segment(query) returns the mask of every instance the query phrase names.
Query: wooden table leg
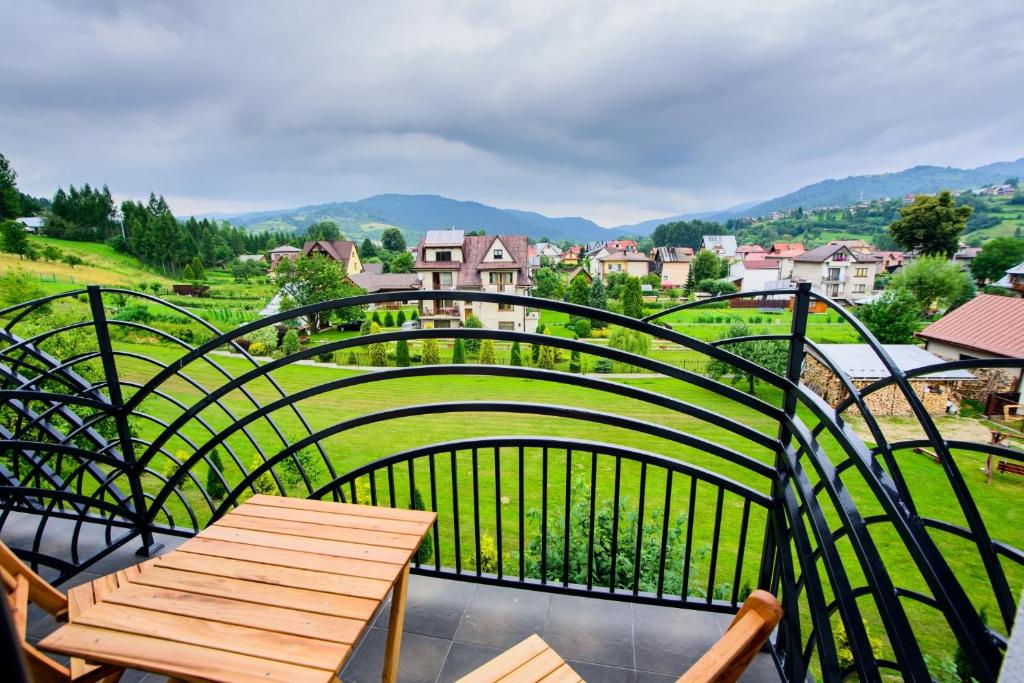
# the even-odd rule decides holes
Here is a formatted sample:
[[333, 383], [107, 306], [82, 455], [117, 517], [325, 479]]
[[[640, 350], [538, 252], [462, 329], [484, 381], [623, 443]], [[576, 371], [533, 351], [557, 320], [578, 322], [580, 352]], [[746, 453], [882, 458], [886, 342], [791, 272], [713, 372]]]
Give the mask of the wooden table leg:
[[382, 674], [382, 683], [396, 683], [399, 669], [399, 659], [409, 576], [410, 570], [409, 564], [406, 564], [401, 575], [395, 584], [392, 593], [392, 599], [389, 617], [388, 632]]

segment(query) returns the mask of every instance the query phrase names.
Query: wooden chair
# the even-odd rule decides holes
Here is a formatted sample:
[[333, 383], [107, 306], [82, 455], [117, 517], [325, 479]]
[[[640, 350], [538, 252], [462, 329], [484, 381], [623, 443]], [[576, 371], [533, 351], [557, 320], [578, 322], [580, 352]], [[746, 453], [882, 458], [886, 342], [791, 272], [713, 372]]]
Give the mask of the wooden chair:
[[71, 589], [71, 599], [48, 583], [25, 564], [5, 545], [0, 541], [0, 574], [7, 596], [15, 632], [20, 638], [28, 673], [33, 683], [95, 683], [116, 683], [124, 672], [121, 668], [88, 664], [82, 659], [72, 658], [68, 668], [43, 653], [27, 641], [26, 634], [29, 605], [34, 604], [60, 621], [74, 621], [75, 617], [81, 610], [97, 601], [121, 580], [121, 572]]
[[[781, 619], [782, 609], [775, 597], [766, 591], [756, 590], [748, 597], [720, 640], [679, 679], [676, 683], [732, 683], [738, 679], [759, 651]], [[561, 657], [537, 635], [533, 635], [461, 679], [457, 683], [535, 683], [542, 680], [575, 683], [583, 680]]]

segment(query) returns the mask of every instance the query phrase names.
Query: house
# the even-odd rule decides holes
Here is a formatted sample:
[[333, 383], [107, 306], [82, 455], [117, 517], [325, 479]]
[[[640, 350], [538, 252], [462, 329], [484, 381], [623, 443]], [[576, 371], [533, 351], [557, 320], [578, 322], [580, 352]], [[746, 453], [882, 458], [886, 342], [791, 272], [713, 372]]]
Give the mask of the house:
[[779, 275], [779, 279], [786, 280], [791, 279], [793, 270], [793, 259], [806, 251], [802, 243], [774, 243], [765, 258], [778, 262]]
[[[849, 396], [838, 375], [832, 372], [826, 362], [830, 363], [859, 390], [890, 375], [873, 348], [867, 344], [820, 344], [817, 348], [807, 347], [801, 381], [834, 408]], [[910, 384], [914, 392], [921, 400], [929, 414], [939, 415], [958, 411], [965, 386], [980, 383], [977, 377], [965, 370], [943, 370], [938, 372], [911, 378]], [[874, 415], [912, 416], [913, 410], [900, 390], [894, 383], [865, 396], [864, 402]], [[882, 346], [902, 372], [925, 366], [942, 363], [943, 359], [917, 346], [891, 344]], [[855, 414], [859, 411], [853, 406], [848, 412]]]
[[971, 262], [981, 251], [981, 247], [974, 247], [963, 245], [961, 245], [957, 252], [953, 255], [952, 260], [955, 263], [961, 266], [961, 268], [965, 270], [969, 268]]
[[380, 274], [384, 273], [384, 264], [377, 262], [371, 262], [367, 263], [363, 263], [363, 273], [367, 273]]
[[736, 254], [739, 258], [744, 259], [754, 255], [762, 254], [766, 254], [768, 251], [759, 245], [753, 244], [745, 244], [737, 247]]
[[848, 248], [853, 252], [861, 254], [871, 254], [875, 251], [873, 246], [862, 240], [853, 239], [849, 240], [834, 240], [829, 242], [828, 245], [844, 246]]
[[542, 257], [546, 256], [556, 261], [562, 256], [562, 250], [555, 244], [548, 242], [540, 242], [533, 246], [535, 246], [537, 256]]
[[[947, 360], [1024, 358], [1024, 299], [986, 294], [979, 295], [950, 312], [917, 334], [925, 343], [926, 350]], [[1019, 393], [1023, 371], [1019, 369], [971, 369], [974, 374], [984, 380], [982, 388], [972, 398], [984, 401], [990, 393]]]
[[34, 234], [38, 234], [42, 231], [44, 220], [42, 217], [20, 217], [15, 219], [15, 222], [21, 224], [26, 232]]
[[1024, 262], [1023, 262], [1005, 271], [1005, 275], [992, 285], [997, 286], [1008, 290], [1018, 296], [1024, 296]]
[[[457, 290], [499, 292], [528, 296], [533, 284], [528, 265], [528, 244], [526, 235], [466, 236], [463, 230], [430, 230], [419, 244], [415, 269], [424, 290]], [[444, 328], [461, 326], [470, 315], [478, 317], [487, 328], [494, 329], [535, 332], [540, 315], [526, 311], [526, 307], [503, 304], [449, 300], [421, 301], [420, 317], [425, 327]]]
[[638, 249], [638, 243], [634, 240], [611, 240], [604, 243], [604, 246], [610, 251], [619, 251], [636, 252]]
[[579, 277], [583, 277], [589, 286], [593, 281], [593, 276], [582, 267], [578, 267], [569, 273], [566, 280], [569, 286]]
[[730, 265], [729, 280], [738, 287], [741, 292], [748, 292], [761, 291], [774, 288], [774, 284], [780, 280], [779, 273], [779, 261], [775, 259], [769, 259], [764, 253], [752, 255], [742, 261], [738, 261]]
[[607, 250], [605, 254], [596, 258], [597, 272], [602, 279], [606, 280], [610, 274], [623, 272], [636, 277], [642, 277], [648, 274], [650, 270], [650, 259], [645, 255], [635, 251]]
[[271, 269], [275, 269], [283, 259], [288, 259], [295, 262], [303, 252], [303, 250], [290, 245], [283, 245], [274, 249], [269, 252], [271, 261], [270, 265]]
[[345, 269], [346, 274], [351, 275], [362, 272], [362, 266], [355, 243], [350, 240], [317, 240], [304, 243], [303, 252], [305, 256], [320, 255], [341, 263]]
[[661, 286], [665, 288], [669, 287], [680, 288], [685, 286], [689, 277], [690, 268], [694, 255], [693, 249], [688, 247], [658, 247], [653, 250], [653, 271], [661, 274]]
[[241, 262], [246, 263], [250, 262], [258, 264], [266, 264], [266, 257], [262, 254], [240, 254], [236, 259]]
[[572, 247], [562, 252], [560, 259], [561, 264], [571, 267], [579, 266], [579, 264], [582, 252], [582, 247], [578, 245], [573, 245]]
[[[419, 277], [416, 273], [389, 273], [364, 271], [359, 273], [352, 274], [347, 277], [353, 284], [365, 290], [368, 294], [399, 291], [418, 290], [422, 287]], [[395, 301], [371, 306], [373, 308], [399, 308], [404, 302]], [[371, 265], [383, 265], [381, 264], [367, 264]]]
[[810, 282], [813, 288], [830, 297], [850, 301], [867, 297], [873, 292], [876, 273], [881, 261], [876, 255], [856, 252], [847, 245], [836, 244], [826, 244], [793, 257], [792, 279], [797, 282]]
[[698, 251], [711, 251], [721, 258], [734, 259], [737, 254], [737, 245], [735, 236], [731, 235], [707, 235], [702, 237]]
[[903, 252], [895, 251], [874, 250], [873, 254], [881, 259], [881, 264], [879, 269], [879, 273], [884, 272], [893, 273], [903, 266]]

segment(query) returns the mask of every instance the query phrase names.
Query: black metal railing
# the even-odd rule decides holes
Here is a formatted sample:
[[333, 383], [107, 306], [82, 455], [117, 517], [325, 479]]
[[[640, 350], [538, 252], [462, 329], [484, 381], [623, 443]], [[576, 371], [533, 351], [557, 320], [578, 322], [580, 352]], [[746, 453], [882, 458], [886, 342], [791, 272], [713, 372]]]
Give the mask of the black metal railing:
[[[454, 579], [732, 613], [752, 588], [767, 588], [781, 597], [786, 615], [769, 648], [786, 679], [900, 676], [912, 681], [929, 678], [921, 620], [942, 625], [932, 640], [959, 644], [977, 679], [994, 681], [1012, 622], [1024, 555], [1010, 539], [994, 539], [965, 478], [963, 460], [973, 452], [1021, 462], [1021, 452], [1002, 446], [945, 439], [909, 383], [916, 377], [945, 368], [1020, 368], [1022, 361], [966, 361], [903, 372], [855, 317], [803, 285], [798, 288], [722, 296], [665, 309], [640, 320], [561, 302], [487, 292], [415, 291], [360, 296], [296, 309], [223, 333], [187, 310], [127, 289], [91, 287], [0, 310], [0, 533], [12, 518], [34, 520], [32, 539], [14, 550], [63, 581], [137, 538], [144, 554], [157, 551], [159, 533], [190, 537], [254, 492], [436, 510], [439, 520], [415, 558], [415, 571]], [[666, 360], [578, 339], [490, 329], [416, 329], [336, 339], [263, 362], [253, 359], [239, 340], [295, 319], [368, 304], [415, 300], [431, 307], [454, 300], [511, 304], [587, 318], [699, 354], [699, 360]], [[551, 369], [553, 360], [525, 365], [437, 364], [330, 373], [311, 379], [288, 374], [299, 361], [345, 356], [366, 346], [431, 340], [530, 345], [576, 355], [668, 381], [634, 383]], [[871, 346], [891, 376], [862, 389], [837, 372], [849, 398], [831, 407], [800, 382], [811, 299], [823, 300]], [[793, 298], [790, 333], [703, 342], [654, 322], [679, 311], [708, 303], [769, 297]], [[894, 385], [917, 419], [923, 438], [890, 442], [868, 406], [872, 393]], [[908, 452], [925, 446], [940, 462], [928, 495], [945, 486], [944, 510], [925, 509], [905, 466]], [[786, 370], [779, 375], [730, 351], [736, 344], [786, 342]], [[767, 385], [758, 396], [704, 374], [721, 362]], [[952, 540], [982, 570], [984, 591], [960, 578], [947, 551]], [[872, 443], [867, 445], [843, 418], [855, 407]], [[416, 443], [427, 424], [441, 425], [439, 441]], [[989, 603], [995, 606], [987, 625], [981, 614]]]

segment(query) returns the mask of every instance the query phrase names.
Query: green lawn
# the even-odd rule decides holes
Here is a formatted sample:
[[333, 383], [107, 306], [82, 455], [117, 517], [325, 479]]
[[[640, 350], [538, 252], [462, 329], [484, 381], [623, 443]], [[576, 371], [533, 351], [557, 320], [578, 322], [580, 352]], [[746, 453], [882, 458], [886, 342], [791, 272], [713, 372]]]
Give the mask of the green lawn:
[[[393, 380], [360, 385], [305, 400], [299, 405], [315, 430], [349, 418], [399, 406], [451, 401], [518, 400], [591, 409], [668, 425], [741, 452], [767, 464], [773, 462], [773, 454], [742, 437], [708, 423], [632, 399], [538, 381], [476, 376]], [[411, 447], [457, 439], [501, 435], [546, 435], [622, 444], [667, 455], [719, 473], [767, 492], [766, 481], [745, 469], [698, 449], [601, 423], [542, 416], [490, 412], [409, 417], [358, 427], [323, 441], [336, 471], [344, 472], [371, 460]], [[1024, 480], [998, 475], [992, 486], [985, 485], [979, 456], [959, 453], [956, 458], [993, 536], [1018, 547], [1024, 545], [1024, 509], [1007, 501], [1016, 501], [1024, 490]], [[502, 451], [501, 500], [495, 494], [493, 453], [482, 454], [478, 488], [482, 530], [493, 537], [497, 510], [501, 508], [506, 568], [516, 563], [518, 490], [513, 451]], [[961, 524], [960, 515], [948, 503], [950, 490], [939, 467], [925, 457], [905, 451], [899, 457], [921, 513]], [[771, 435], [776, 431], [771, 420], [735, 402], [675, 380], [639, 378], [624, 383], [686, 400]], [[934, 531], [936, 539], [975, 600], [995, 621], [995, 606], [985, 573], [969, 543]], [[874, 525], [870, 531], [899, 587], [928, 593], [899, 538], [888, 525]], [[741, 500], [730, 494], [725, 497], [722, 539], [715, 584], [731, 583], [735, 565]], [[458, 453], [462, 563], [471, 567], [473, 556], [472, 476], [470, 453]], [[952, 650], [945, 629], [932, 611], [907, 600], [906, 607], [927, 651], [944, 657]], [[292, 365], [273, 374], [287, 394], [351, 375], [352, 371]], [[698, 485], [694, 519], [694, 551], [710, 547], [714, 525], [714, 488]], [[225, 430], [252, 407], [237, 390], [223, 401], [233, 416], [215, 408], [201, 414], [213, 431]], [[547, 496], [552, 509], [560, 509], [565, 493], [565, 454], [551, 453]], [[540, 453], [529, 451], [527, 457], [524, 513], [540, 508]], [[844, 483], [865, 516], [881, 512], [861, 478], [852, 468], [844, 474]], [[740, 584], [754, 581], [763, 522], [754, 514]], [[191, 451], [185, 437], [203, 444], [210, 436], [202, 426], [192, 422], [168, 443], [169, 450], [187, 456]], [[185, 374], [209, 389], [224, 381], [212, 367], [201, 361], [186, 368]], [[170, 422], [180, 411], [167, 400], [152, 397], [144, 403], [145, 412]], [[270, 453], [280, 446], [268, 423], [256, 422], [247, 431]], [[145, 381], [155, 370], [138, 360], [120, 359], [119, 370], [134, 381]], [[179, 378], [163, 386], [168, 395], [189, 405], [198, 398], [195, 389]], [[685, 512], [688, 501], [688, 481], [676, 476], [670, 519]], [[166, 346], [120, 344], [120, 348], [171, 361], [179, 354]], [[649, 477], [645, 498], [648, 512], [663, 503], [664, 476]], [[246, 466], [255, 452], [246, 435], [235, 433], [227, 442]], [[452, 480], [446, 457], [438, 460], [438, 500], [447, 502]], [[639, 469], [629, 465], [623, 469], [622, 492], [633, 500], [638, 499]], [[609, 497], [613, 481], [610, 465], [598, 466], [598, 500]], [[275, 393], [265, 380], [256, 380], [247, 388], [261, 404], [273, 400]], [[838, 541], [855, 586], [863, 583], [847, 539]], [[452, 528], [442, 527], [440, 556], [446, 564], [454, 563]], [[295, 417], [283, 411], [274, 417], [286, 435], [296, 436], [303, 432]], [[242, 360], [211, 355], [210, 359], [237, 376], [247, 366]], [[589, 457], [575, 457], [572, 478], [590, 479]], [[821, 443], [836, 464], [842, 459], [839, 447], [827, 436]], [[1007, 563], [1015, 592], [1024, 587], [1024, 573]], [[759, 384], [758, 395], [776, 406], [781, 399], [777, 392]], [[184, 491], [203, 516], [209, 515], [193, 487]], [[160, 429], [140, 422], [136, 425], [142, 438], [152, 438]], [[237, 483], [242, 473], [225, 457], [227, 479]], [[838, 517], [822, 495], [830, 528], [838, 528]], [[407, 500], [404, 470], [398, 472], [400, 504]], [[943, 429], [956, 429], [962, 418], [939, 418]], [[427, 486], [425, 465], [415, 470], [419, 488]], [[708, 557], [696, 560], [699, 573], [708, 571]], [[168, 508], [183, 520], [181, 506], [173, 503]], [[152, 491], [160, 485], [152, 477], [145, 485]], [[449, 524], [453, 516], [442, 507], [442, 516]], [[386, 489], [384, 478], [377, 481], [381, 496]], [[874, 622], [873, 635], [882, 636], [881, 627]], [[195, 474], [205, 481], [202, 465]], [[165, 467], [158, 457], [156, 469]]]

